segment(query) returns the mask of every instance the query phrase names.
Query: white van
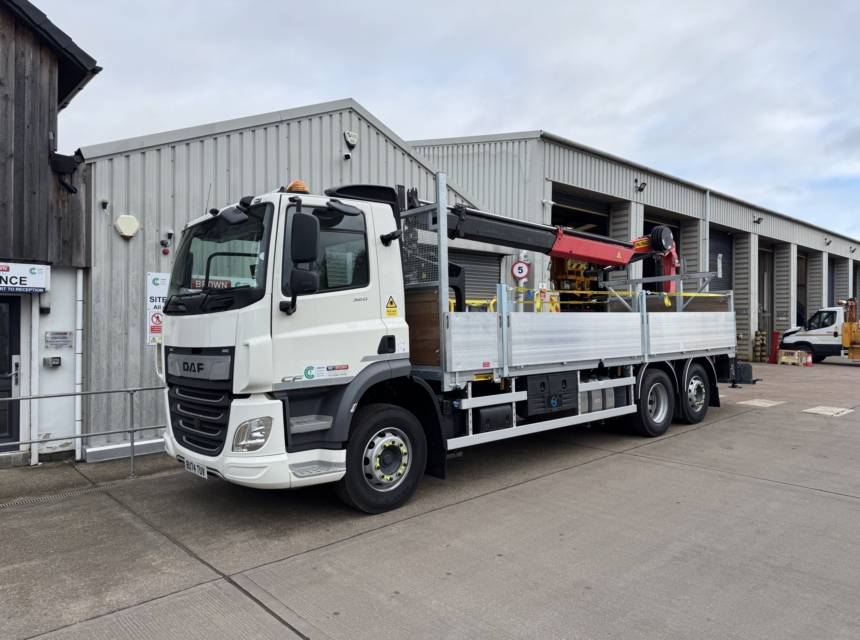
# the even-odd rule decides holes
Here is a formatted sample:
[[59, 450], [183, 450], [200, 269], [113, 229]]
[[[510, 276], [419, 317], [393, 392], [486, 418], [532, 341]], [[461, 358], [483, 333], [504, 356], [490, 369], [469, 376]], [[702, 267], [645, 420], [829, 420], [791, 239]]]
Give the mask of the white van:
[[790, 350], [804, 350], [811, 353], [813, 362], [820, 362], [829, 356], [840, 356], [842, 348], [842, 326], [844, 322], [844, 307], [828, 307], [820, 310], [811, 316], [805, 326], [793, 327], [782, 336], [780, 348]]

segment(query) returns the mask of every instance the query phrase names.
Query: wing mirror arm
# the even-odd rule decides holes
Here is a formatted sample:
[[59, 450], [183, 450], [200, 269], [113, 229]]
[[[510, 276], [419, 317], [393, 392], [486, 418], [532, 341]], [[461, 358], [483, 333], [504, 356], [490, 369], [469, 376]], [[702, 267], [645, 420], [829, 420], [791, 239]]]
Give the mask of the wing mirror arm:
[[399, 239], [402, 235], [402, 229], [398, 229], [387, 234], [380, 235], [380, 239], [385, 247], [389, 247], [394, 239]]

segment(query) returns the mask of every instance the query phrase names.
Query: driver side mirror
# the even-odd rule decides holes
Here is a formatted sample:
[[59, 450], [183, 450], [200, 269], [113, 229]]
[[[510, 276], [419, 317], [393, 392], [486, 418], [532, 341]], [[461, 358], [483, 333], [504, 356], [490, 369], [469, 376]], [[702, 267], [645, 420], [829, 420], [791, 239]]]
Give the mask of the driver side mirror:
[[291, 257], [293, 265], [290, 276], [290, 286], [291, 300], [280, 302], [279, 309], [288, 315], [292, 315], [296, 311], [297, 305], [297, 297], [301, 295], [309, 295], [317, 292], [319, 288], [319, 274], [314, 271], [299, 269], [299, 265], [305, 263], [313, 263], [317, 260], [320, 237], [320, 227], [318, 218], [310, 214], [295, 212], [293, 216], [291, 231]]

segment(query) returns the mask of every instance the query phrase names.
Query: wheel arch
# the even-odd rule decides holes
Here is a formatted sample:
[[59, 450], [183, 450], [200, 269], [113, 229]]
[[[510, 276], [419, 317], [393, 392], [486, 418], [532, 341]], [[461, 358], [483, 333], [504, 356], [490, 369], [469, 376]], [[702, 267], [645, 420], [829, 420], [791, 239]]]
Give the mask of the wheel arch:
[[441, 410], [435, 394], [430, 386], [426, 381], [418, 377], [410, 376], [391, 380], [395, 393], [391, 399], [391, 403], [408, 411], [420, 422], [425, 433], [427, 445], [427, 462], [425, 470], [425, 474], [445, 480], [447, 465], [447, 448], [442, 429], [443, 420]]
[[715, 366], [712, 360], [707, 357], [699, 357], [686, 360], [683, 364], [683, 374], [679, 377], [679, 381], [686, 381], [687, 376], [690, 367], [694, 364], [698, 364], [703, 367], [708, 377], [708, 381], [710, 389], [710, 397], [708, 406], [713, 407], [719, 407], [721, 406], [717, 382], [717, 375]]
[[813, 356], [818, 355], [815, 350], [812, 344], [807, 342], [798, 342], [793, 344], [792, 343], [793, 350], [808, 350]]
[[366, 399], [373, 394], [374, 390], [381, 388], [387, 383], [394, 379], [408, 375], [411, 370], [411, 366], [408, 360], [397, 360], [371, 363], [352, 381], [339, 392], [328, 400], [329, 406], [336, 407], [334, 414], [335, 441], [346, 442], [348, 438], [350, 426], [354, 412], [354, 407], [366, 403]]
[[678, 377], [677, 373], [671, 363], [664, 361], [648, 362], [641, 366], [637, 373], [635, 399], [637, 402], [641, 400], [641, 389], [642, 381], [647, 370], [651, 370], [656, 369], [664, 371], [669, 377], [674, 384], [674, 389], [677, 395], [679, 388]]

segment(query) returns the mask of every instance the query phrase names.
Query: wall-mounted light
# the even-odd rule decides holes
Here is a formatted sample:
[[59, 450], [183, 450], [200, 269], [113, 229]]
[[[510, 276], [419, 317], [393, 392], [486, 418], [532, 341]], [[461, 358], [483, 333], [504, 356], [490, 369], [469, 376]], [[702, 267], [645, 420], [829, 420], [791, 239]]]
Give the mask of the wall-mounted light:
[[637, 178], [633, 180], [636, 187], [636, 191], [640, 193], [644, 191], [647, 185], [646, 181], [639, 182], [638, 178]]
[[850, 247], [850, 253], [855, 253], [856, 249], [856, 247]]
[[552, 206], [550, 207], [555, 206], [555, 202], [551, 201], [552, 200], [543, 199], [542, 202], [545, 205]]
[[753, 222], [756, 224], [761, 224], [763, 220], [763, 216], [756, 216], [754, 213], [753, 215]]
[[825, 246], [829, 246], [832, 242], [832, 239], [829, 239], [825, 238], [824, 241]]

